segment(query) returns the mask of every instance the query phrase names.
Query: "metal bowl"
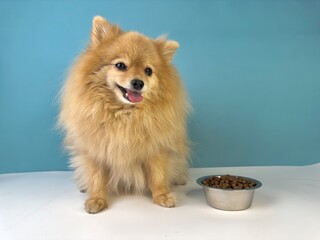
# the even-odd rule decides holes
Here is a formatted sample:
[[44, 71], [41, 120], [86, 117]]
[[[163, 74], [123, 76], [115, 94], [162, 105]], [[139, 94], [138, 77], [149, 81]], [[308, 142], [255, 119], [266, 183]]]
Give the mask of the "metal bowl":
[[244, 210], [248, 208], [252, 205], [253, 198], [255, 189], [259, 188], [262, 186], [261, 182], [255, 179], [249, 178], [248, 177], [236, 176], [255, 182], [255, 186], [251, 188], [234, 190], [236, 189], [225, 189], [210, 187], [202, 183], [205, 179], [213, 177], [220, 177], [224, 175], [211, 175], [209, 176], [205, 176], [197, 179], [198, 184], [203, 187], [206, 200], [208, 204], [212, 207], [217, 209], [231, 211], [235, 211]]

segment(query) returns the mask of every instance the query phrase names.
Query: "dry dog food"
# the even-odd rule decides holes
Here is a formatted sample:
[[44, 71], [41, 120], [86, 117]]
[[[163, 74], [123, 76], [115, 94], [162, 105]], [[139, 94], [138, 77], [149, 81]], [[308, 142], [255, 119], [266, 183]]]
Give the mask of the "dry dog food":
[[253, 187], [257, 184], [254, 181], [244, 178], [236, 176], [228, 175], [224, 175], [222, 176], [214, 176], [206, 179], [202, 181], [203, 184], [207, 186], [222, 189], [232, 189], [236, 190], [243, 189], [248, 189]]

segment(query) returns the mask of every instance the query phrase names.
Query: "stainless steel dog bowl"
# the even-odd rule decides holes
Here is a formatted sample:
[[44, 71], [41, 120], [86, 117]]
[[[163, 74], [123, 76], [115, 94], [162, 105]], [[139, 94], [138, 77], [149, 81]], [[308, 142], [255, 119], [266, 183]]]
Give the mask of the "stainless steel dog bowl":
[[261, 182], [257, 180], [247, 177], [237, 176], [254, 182], [255, 186], [251, 188], [234, 190], [236, 189], [225, 189], [210, 187], [203, 184], [203, 181], [208, 178], [215, 177], [220, 177], [223, 175], [211, 175], [209, 176], [205, 176], [197, 179], [198, 184], [203, 187], [206, 200], [208, 204], [212, 207], [217, 209], [231, 211], [235, 211], [244, 210], [248, 208], [252, 205], [253, 198], [255, 189], [256, 189], [262, 186]]

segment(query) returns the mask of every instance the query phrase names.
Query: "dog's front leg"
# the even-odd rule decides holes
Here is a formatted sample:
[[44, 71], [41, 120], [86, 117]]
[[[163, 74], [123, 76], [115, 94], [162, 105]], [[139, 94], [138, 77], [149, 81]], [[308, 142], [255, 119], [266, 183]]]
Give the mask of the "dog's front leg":
[[91, 159], [86, 159], [86, 169], [88, 174], [87, 179], [87, 188], [88, 198], [85, 203], [85, 208], [88, 213], [93, 214], [97, 213], [101, 211], [106, 208], [107, 208], [107, 187], [108, 175], [105, 167], [95, 161]]
[[168, 167], [169, 167], [168, 163], [169, 157], [165, 154], [159, 154], [148, 161], [146, 165], [147, 174], [148, 180], [148, 184], [151, 191], [154, 203], [164, 207], [174, 207], [176, 203], [176, 199], [175, 194], [170, 191], [169, 184]]

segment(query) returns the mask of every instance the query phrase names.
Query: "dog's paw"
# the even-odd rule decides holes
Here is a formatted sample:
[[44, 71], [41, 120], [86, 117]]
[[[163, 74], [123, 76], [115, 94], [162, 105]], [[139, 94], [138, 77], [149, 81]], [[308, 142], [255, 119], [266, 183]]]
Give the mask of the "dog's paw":
[[168, 194], [162, 194], [154, 197], [153, 199], [154, 203], [158, 204], [159, 205], [164, 207], [171, 208], [175, 206], [176, 204], [176, 198], [175, 194], [171, 193], [166, 193]]
[[106, 208], [107, 208], [107, 201], [105, 199], [99, 198], [90, 198], [86, 200], [85, 205], [85, 209], [88, 213], [93, 214], [95, 214], [101, 211]]

